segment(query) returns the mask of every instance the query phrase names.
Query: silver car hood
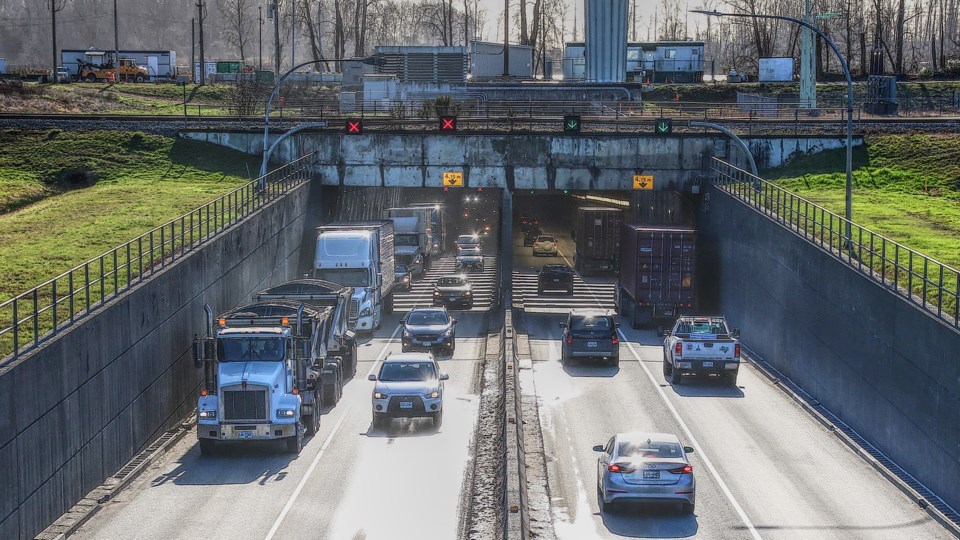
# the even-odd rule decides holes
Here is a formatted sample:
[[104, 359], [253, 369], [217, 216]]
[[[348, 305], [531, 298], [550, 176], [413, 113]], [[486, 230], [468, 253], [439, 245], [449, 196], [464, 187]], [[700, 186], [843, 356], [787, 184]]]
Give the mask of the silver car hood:
[[374, 390], [391, 395], [411, 395], [428, 394], [439, 389], [439, 380], [433, 380], [429, 381], [378, 381]]

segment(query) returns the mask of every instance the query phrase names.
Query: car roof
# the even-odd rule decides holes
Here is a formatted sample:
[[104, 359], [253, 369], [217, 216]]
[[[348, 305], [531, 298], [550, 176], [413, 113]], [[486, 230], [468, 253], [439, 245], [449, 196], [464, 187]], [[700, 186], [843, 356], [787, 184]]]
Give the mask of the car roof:
[[542, 265], [542, 269], [548, 270], [555, 269], [561, 269], [568, 270], [570, 269], [569, 265], [564, 264], [560, 263], [550, 263]]
[[587, 317], [592, 316], [615, 316], [615, 311], [608, 309], [601, 309], [591, 308], [589, 309], [575, 309], [570, 311], [570, 316], [583, 316]]
[[418, 361], [423, 362], [434, 362], [434, 357], [432, 353], [426, 352], [410, 352], [408, 353], [391, 353], [388, 357], [383, 360], [383, 363], [406, 362], [414, 362]]
[[408, 315], [417, 312], [423, 312], [427, 313], [432, 312], [441, 312], [446, 313], [449, 311], [444, 307], [415, 307], [409, 310]]
[[457, 240], [466, 239], [479, 239], [479, 236], [475, 234], [462, 234], [457, 237]]
[[668, 433], [652, 432], [625, 432], [616, 434], [615, 436], [618, 442], [640, 442], [645, 441], [648, 439], [658, 442], [674, 442], [680, 445], [680, 441], [677, 435]]

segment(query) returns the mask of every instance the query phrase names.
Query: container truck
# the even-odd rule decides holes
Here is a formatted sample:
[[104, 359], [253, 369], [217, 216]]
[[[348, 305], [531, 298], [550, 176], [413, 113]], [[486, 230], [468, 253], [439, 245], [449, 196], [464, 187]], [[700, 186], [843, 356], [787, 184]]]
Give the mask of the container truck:
[[590, 275], [617, 271], [619, 267], [620, 245], [620, 231], [623, 221], [623, 211], [615, 208], [597, 207], [580, 207], [577, 211], [574, 233], [575, 244], [574, 265], [576, 270], [582, 275]]
[[417, 241], [424, 259], [424, 268], [428, 270], [433, 261], [441, 256], [444, 250], [444, 234], [442, 205], [438, 203], [414, 203], [402, 208], [392, 208], [384, 211], [384, 219], [390, 219], [408, 217], [417, 217]]
[[[227, 312], [214, 319], [212, 309], [206, 304], [207, 332], [206, 337], [195, 337], [193, 352], [196, 367], [205, 369], [205, 386], [198, 401], [197, 430], [201, 454], [212, 454], [218, 441], [284, 440], [289, 453], [300, 453], [303, 435], [315, 433], [319, 428], [322, 402], [335, 403], [342, 393], [342, 382], [331, 368], [324, 338], [332, 321], [333, 309], [308, 306], [302, 303], [272, 301], [246, 305]], [[331, 383], [332, 394], [324, 394], [325, 383]]]
[[426, 262], [422, 249], [428, 242], [428, 237], [422, 226], [422, 222], [419, 216], [391, 216], [392, 211], [397, 209], [384, 210], [384, 218], [394, 222], [395, 265], [406, 265], [412, 277], [421, 278], [425, 270]]
[[372, 331], [380, 327], [383, 315], [393, 312], [393, 291], [395, 284], [393, 221], [359, 221], [335, 223], [318, 227], [317, 246], [314, 264], [314, 278], [329, 281], [353, 288], [353, 293], [348, 314], [349, 323], [354, 331]]
[[282, 301], [301, 302], [314, 307], [331, 309], [331, 322], [326, 334], [323, 338], [328, 358], [338, 362], [338, 368], [342, 375], [341, 381], [355, 375], [357, 363], [357, 354], [356, 333], [350, 328], [348, 316], [353, 289], [336, 283], [314, 279], [298, 279], [266, 289], [255, 294], [252, 299], [257, 302]]
[[695, 229], [673, 226], [623, 225], [620, 246], [620, 275], [616, 290], [616, 303], [618, 311], [634, 328], [649, 325], [655, 321], [672, 320], [683, 314], [692, 314], [696, 308], [696, 301], [694, 277], [695, 267]]

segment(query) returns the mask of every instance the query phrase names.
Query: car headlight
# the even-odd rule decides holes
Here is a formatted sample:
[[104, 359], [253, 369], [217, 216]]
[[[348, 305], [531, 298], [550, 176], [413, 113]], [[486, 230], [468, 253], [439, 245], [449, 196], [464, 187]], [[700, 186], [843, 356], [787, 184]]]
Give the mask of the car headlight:
[[443, 332], [442, 337], [448, 337], [452, 335], [453, 333], [453, 329], [452, 327]]
[[198, 412], [198, 417], [202, 419], [216, 419], [217, 415], [217, 410], [202, 410]]
[[424, 397], [430, 399], [438, 399], [440, 396], [439, 390], [435, 390], [431, 392], [423, 394]]
[[407, 338], [412, 338], [413, 336], [413, 334], [405, 329], [404, 329], [402, 333], [402, 337], [406, 339]]
[[388, 394], [383, 393], [379, 392], [374, 392], [374, 399], [386, 399], [388, 398]]
[[411, 278], [410, 277], [409, 275], [404, 275], [403, 277], [403, 281], [405, 282], [409, 282]]
[[279, 409], [275, 412], [278, 418], [293, 418], [296, 413], [295, 409]]
[[472, 292], [470, 291], [466, 291], [462, 293], [462, 296], [471, 296], [472, 294]]
[[442, 296], [442, 294], [439, 290], [435, 290], [433, 294], [435, 296]]
[[359, 316], [363, 317], [371, 315], [371, 309], [370, 307], [366, 307], [360, 312]]

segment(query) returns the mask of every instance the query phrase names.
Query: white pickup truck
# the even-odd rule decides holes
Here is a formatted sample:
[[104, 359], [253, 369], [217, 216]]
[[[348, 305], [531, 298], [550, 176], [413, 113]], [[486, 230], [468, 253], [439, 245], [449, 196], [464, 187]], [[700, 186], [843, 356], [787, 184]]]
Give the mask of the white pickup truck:
[[723, 316], [685, 316], [678, 319], [672, 330], [658, 329], [658, 336], [665, 336], [663, 347], [663, 373], [674, 386], [681, 384], [683, 374], [717, 375], [725, 378], [731, 385], [736, 386], [740, 362], [741, 352], [738, 329], [730, 330]]

